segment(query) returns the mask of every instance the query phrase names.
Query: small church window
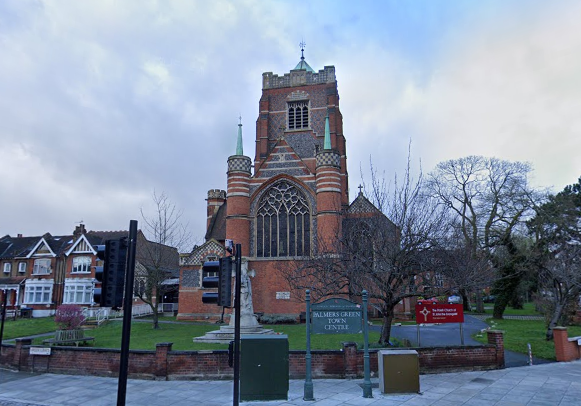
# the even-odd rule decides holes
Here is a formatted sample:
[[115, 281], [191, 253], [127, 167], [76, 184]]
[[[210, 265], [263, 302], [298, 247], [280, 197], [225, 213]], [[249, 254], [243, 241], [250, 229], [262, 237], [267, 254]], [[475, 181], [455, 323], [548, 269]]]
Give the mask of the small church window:
[[305, 129], [309, 128], [309, 101], [297, 101], [295, 102], [288, 102], [288, 129], [290, 130]]
[[310, 254], [310, 210], [305, 196], [298, 188], [286, 181], [281, 181], [272, 186], [262, 197], [258, 206], [256, 218], [256, 257], [275, 257], [302, 256]]

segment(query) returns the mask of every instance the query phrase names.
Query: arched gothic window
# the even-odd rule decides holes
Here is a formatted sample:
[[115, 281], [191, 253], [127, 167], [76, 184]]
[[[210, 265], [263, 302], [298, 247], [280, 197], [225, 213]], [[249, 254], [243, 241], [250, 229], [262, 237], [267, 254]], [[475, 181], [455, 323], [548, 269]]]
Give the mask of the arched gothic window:
[[289, 182], [281, 181], [272, 186], [262, 197], [259, 203], [256, 216], [256, 257], [275, 257], [302, 256], [310, 254], [310, 237], [311, 225], [310, 212], [307, 200], [303, 193]]

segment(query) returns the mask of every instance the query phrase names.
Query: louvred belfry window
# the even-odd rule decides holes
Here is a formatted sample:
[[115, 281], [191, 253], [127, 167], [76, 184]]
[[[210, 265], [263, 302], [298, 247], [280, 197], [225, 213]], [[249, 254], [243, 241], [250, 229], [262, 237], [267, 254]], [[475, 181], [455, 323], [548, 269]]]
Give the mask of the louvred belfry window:
[[256, 257], [281, 257], [310, 255], [311, 247], [310, 241], [311, 229], [311, 219], [309, 207], [306, 197], [297, 187], [286, 181], [281, 181], [272, 186], [262, 197], [258, 206], [256, 218]]
[[288, 129], [290, 130], [305, 129], [309, 128], [309, 101], [298, 101], [296, 102], [288, 102]]

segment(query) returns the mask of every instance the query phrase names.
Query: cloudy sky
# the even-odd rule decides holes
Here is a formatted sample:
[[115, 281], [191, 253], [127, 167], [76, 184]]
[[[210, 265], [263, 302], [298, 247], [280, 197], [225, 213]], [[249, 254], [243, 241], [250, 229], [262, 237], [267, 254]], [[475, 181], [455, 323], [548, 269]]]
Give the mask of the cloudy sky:
[[410, 139], [413, 163], [428, 173], [438, 162], [474, 154], [528, 162], [534, 166], [533, 185], [557, 191], [581, 177], [581, 1], [508, 0], [320, 1], [213, 0], [187, 1], [100, 0], [70, 1], [2, 0], [0, 8], [0, 235], [69, 234], [81, 219], [90, 230], [126, 230], [130, 219], [140, 220], [140, 208], [152, 214], [152, 192], [164, 192], [183, 212], [183, 219], [199, 243], [205, 231], [205, 199], [208, 189], [226, 187], [226, 158], [235, 152], [238, 117], [242, 115], [245, 154], [254, 157], [254, 139], [263, 72], [288, 73], [300, 59], [299, 41], [306, 40], [305, 58], [316, 71], [329, 64], [336, 67], [353, 199], [361, 179], [360, 167], [369, 168], [369, 160], [390, 179], [404, 168]]

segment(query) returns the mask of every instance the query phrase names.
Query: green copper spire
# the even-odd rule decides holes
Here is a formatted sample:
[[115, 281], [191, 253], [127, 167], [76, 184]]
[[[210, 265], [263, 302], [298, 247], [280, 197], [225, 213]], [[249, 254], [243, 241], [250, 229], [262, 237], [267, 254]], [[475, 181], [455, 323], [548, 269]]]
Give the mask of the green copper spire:
[[304, 49], [306, 45], [305, 41], [301, 41], [300, 45], [301, 49], [301, 59], [294, 69], [295, 70], [305, 70], [312, 73], [316, 73], [315, 72], [309, 65], [305, 60], [304, 55]]
[[238, 135], [237, 140], [236, 155], [243, 155], [243, 151], [242, 134], [242, 130], [241, 117], [239, 117], [240, 122], [238, 125]]
[[327, 111], [327, 115], [325, 119], [325, 127], [324, 144], [323, 148], [324, 150], [328, 150], [332, 149], [330, 135], [329, 116]]

